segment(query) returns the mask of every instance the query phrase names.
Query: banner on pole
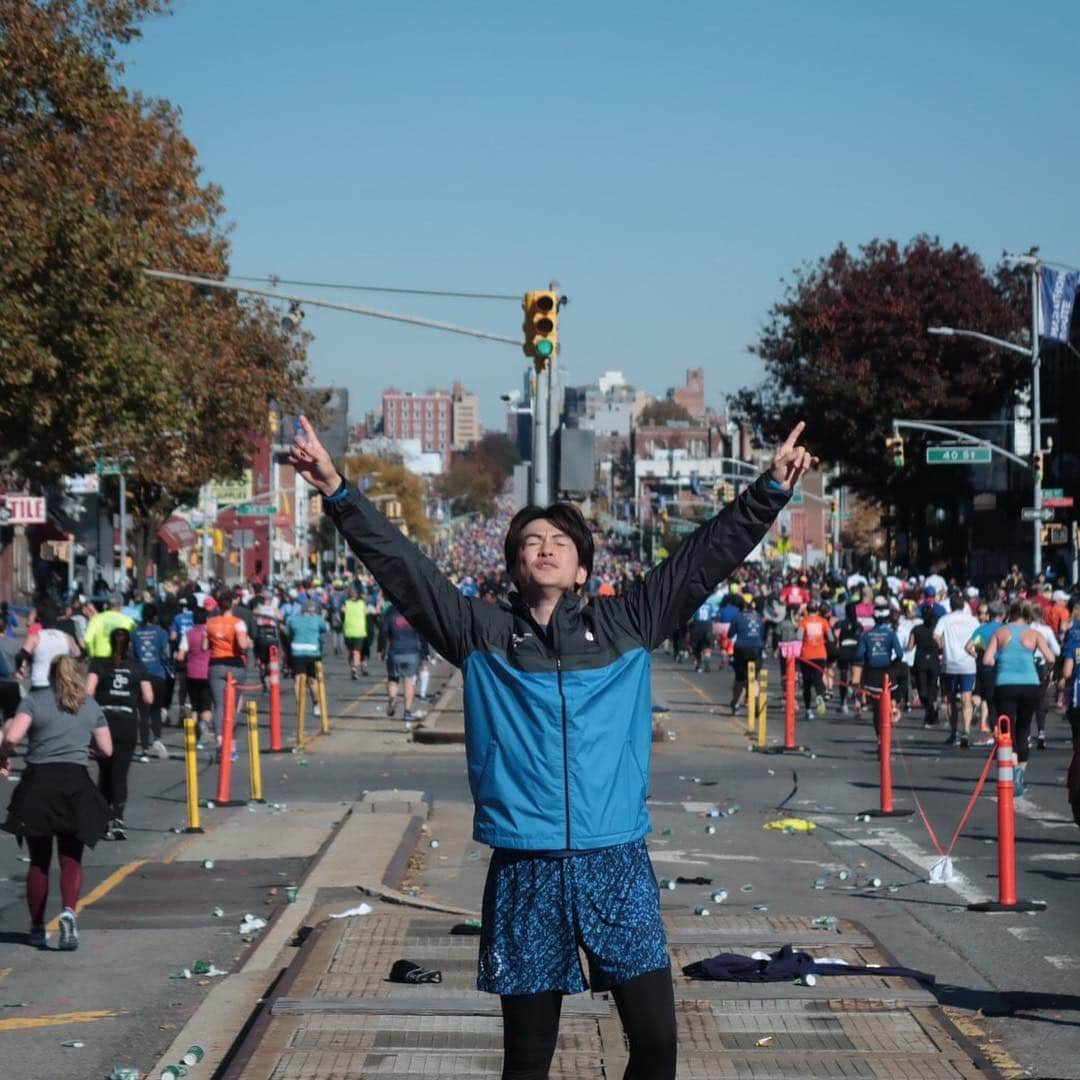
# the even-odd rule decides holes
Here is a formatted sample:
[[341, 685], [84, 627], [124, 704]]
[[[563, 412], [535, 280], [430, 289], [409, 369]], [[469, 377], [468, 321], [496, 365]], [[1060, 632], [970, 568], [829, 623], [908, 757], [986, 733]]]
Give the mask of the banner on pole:
[[1080, 284], [1080, 273], [1073, 271], [1061, 271], [1043, 265], [1040, 272], [1040, 295], [1039, 332], [1042, 337], [1064, 343], [1068, 343], [1072, 316], [1077, 289]]

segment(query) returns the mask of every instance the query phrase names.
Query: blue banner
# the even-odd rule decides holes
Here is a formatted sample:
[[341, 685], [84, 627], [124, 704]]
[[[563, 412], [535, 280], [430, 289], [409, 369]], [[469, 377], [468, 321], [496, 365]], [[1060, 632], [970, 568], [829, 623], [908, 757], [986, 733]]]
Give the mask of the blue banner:
[[1080, 273], [1073, 271], [1063, 272], [1043, 265], [1041, 272], [1039, 330], [1042, 337], [1065, 343], [1069, 341], [1070, 327], [1077, 289], [1080, 284]]

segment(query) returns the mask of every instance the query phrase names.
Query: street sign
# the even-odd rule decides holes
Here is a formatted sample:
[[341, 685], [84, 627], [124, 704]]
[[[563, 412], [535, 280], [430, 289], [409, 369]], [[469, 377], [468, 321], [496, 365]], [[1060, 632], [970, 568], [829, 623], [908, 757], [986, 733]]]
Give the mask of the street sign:
[[0, 496], [3, 501], [3, 505], [0, 509], [0, 522], [13, 526], [17, 525], [42, 524], [46, 523], [46, 501], [44, 497], [7, 493]]
[[789, 506], [802, 506], [804, 503], [804, 497], [803, 490], [798, 487], [793, 490], [788, 503]]
[[64, 478], [64, 485], [67, 492], [72, 495], [98, 494], [100, 490], [100, 476], [96, 473], [90, 474], [70, 476]]
[[1055, 488], [1056, 489], [1042, 489], [1042, 497], [1045, 505], [1049, 499], [1059, 499], [1064, 497], [1064, 490]]
[[933, 465], [957, 465], [990, 464], [992, 459], [992, 450], [988, 447], [976, 446], [931, 445], [926, 447], [926, 463]]
[[1053, 509], [1049, 507], [1023, 507], [1021, 514], [1023, 522], [1048, 521], [1052, 520], [1054, 513]]
[[1047, 497], [1044, 491], [1043, 505], [1052, 508], [1072, 508], [1074, 505], [1074, 497], [1070, 496], [1057, 496]]
[[260, 505], [242, 503], [234, 507], [234, 511], [237, 516], [263, 516], [272, 517], [276, 512], [276, 508], [272, 504]]

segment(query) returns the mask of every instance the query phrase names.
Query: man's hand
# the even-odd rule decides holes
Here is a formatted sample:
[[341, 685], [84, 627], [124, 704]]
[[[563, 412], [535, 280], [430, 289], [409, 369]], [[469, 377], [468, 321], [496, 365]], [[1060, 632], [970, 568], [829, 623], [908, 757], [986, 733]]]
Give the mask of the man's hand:
[[771, 477], [788, 491], [792, 490], [805, 473], [819, 464], [820, 459], [814, 456], [804, 446], [798, 445], [797, 441], [805, 428], [805, 421], [800, 421], [792, 430], [785, 441], [777, 450], [772, 461]]
[[318, 438], [313, 427], [305, 416], [299, 416], [301, 430], [295, 434], [290, 450], [289, 462], [299, 474], [324, 495], [332, 494], [341, 485], [341, 478], [328, 452]]

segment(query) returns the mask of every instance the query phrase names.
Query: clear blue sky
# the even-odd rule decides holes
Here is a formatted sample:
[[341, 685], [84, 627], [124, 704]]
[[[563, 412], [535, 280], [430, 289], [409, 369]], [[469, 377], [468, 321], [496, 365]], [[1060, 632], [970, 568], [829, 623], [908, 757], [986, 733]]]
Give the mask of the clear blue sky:
[[[180, 0], [173, 15], [145, 23], [143, 39], [126, 52], [126, 83], [179, 104], [207, 178], [223, 186], [232, 223], [234, 273], [410, 287], [519, 293], [557, 278], [572, 302], [562, 319], [562, 360], [570, 383], [588, 382], [612, 367], [652, 393], [682, 381], [684, 368], [704, 364], [709, 402], [759, 379], [760, 364], [746, 352], [790, 270], [844, 243], [927, 232], [973, 247], [986, 261], [1037, 242], [1046, 257], [1080, 263], [1075, 43], [1080, 37], [1080, 6], [1026, 9], [1001, 2], [873, 4], [859, 3], [597, 2], [525, 5], [466, 0], [444, 5], [406, 0]], [[499, 392], [519, 386], [526, 359], [514, 348], [348, 315], [308, 310], [313, 380], [348, 388], [354, 417], [377, 405], [387, 384], [417, 390], [460, 378], [480, 395], [483, 423], [503, 427]], [[337, 298], [515, 335], [521, 326], [518, 304], [356, 294]]]

